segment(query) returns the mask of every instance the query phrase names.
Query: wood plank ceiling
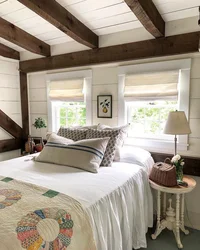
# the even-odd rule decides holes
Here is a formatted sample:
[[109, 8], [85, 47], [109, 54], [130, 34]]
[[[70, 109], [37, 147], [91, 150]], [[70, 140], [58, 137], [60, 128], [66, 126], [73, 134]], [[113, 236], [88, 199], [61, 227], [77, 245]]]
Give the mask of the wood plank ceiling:
[[[60, 4], [98, 36], [135, 28], [142, 27], [142, 25], [129, 7], [124, 0], [103, 0], [99, 1], [93, 0], [56, 0]], [[0, 17], [8, 21], [44, 42], [50, 45], [54, 45], [72, 41], [73, 39], [28, 8], [16, 0], [8, 0], [0, 4]], [[188, 1], [182, 0], [153, 0], [154, 5], [155, 5], [165, 22], [169, 21], [198, 15], [198, 10], [199, 0], [192, 0]], [[23, 51], [25, 48], [20, 47], [1, 38], [0, 39], [0, 43], [8, 46], [18, 51]]]

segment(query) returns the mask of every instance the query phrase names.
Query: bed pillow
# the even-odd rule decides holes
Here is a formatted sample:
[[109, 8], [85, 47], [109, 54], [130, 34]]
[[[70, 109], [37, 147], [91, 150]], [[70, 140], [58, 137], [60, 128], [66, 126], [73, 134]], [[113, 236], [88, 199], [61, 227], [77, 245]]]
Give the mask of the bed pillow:
[[80, 129], [97, 129], [98, 125], [90, 125], [88, 126], [77, 126], [73, 128]]
[[72, 140], [75, 141], [77, 141], [86, 139], [86, 134], [88, 129], [84, 129], [72, 128], [67, 128], [61, 127], [58, 132], [58, 135]]
[[119, 137], [117, 143], [117, 147], [115, 152], [114, 161], [119, 161], [120, 159], [120, 150], [121, 148], [124, 144], [125, 138], [126, 138], [128, 134], [129, 124], [123, 126], [117, 127], [111, 127], [106, 125], [100, 124], [99, 123], [97, 129], [102, 130], [119, 130], [120, 132]]
[[47, 140], [47, 142], [59, 143], [64, 144], [69, 144], [74, 142], [73, 140], [60, 136], [59, 137], [56, 133], [52, 132], [47, 132], [46, 136]]
[[110, 139], [107, 145], [105, 153], [103, 159], [101, 163], [101, 166], [105, 166], [108, 167], [112, 166], [112, 164], [115, 154], [115, 150], [116, 152], [118, 137], [119, 139], [120, 130], [101, 130], [89, 129], [87, 132], [86, 137], [87, 139], [96, 138], [102, 138], [109, 137]]
[[58, 135], [53, 134], [50, 137], [44, 148], [39, 155], [35, 157], [35, 161], [40, 162], [50, 163], [69, 166], [82, 169], [90, 172], [97, 173], [99, 167], [104, 155], [105, 150], [109, 140], [109, 138], [105, 138], [85, 140], [74, 142], [70, 140], [63, 142], [63, 138], [61, 141]]

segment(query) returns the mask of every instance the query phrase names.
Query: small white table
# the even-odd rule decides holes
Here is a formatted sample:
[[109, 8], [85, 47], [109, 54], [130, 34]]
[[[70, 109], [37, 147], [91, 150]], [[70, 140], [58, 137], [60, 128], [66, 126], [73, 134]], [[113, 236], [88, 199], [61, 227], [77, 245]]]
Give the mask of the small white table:
[[[190, 233], [189, 232], [189, 231], [185, 229], [184, 222], [184, 196], [185, 194], [190, 192], [194, 189], [196, 185], [196, 181], [192, 178], [187, 176], [184, 176], [184, 181], [188, 183], [188, 187], [179, 186], [173, 187], [172, 188], [159, 185], [150, 180], [150, 184], [153, 189], [157, 190], [157, 223], [156, 230], [154, 234], [152, 234], [152, 239], [156, 239], [159, 234], [166, 228], [170, 229], [174, 233], [178, 248], [180, 249], [184, 247], [183, 246], [180, 239], [180, 228], [186, 235]], [[175, 211], [172, 207], [172, 199], [169, 199], [169, 207], [170, 208], [166, 209], [166, 194], [168, 193], [177, 195], [176, 196], [176, 209]], [[163, 194], [163, 204], [161, 201], [161, 194]]]

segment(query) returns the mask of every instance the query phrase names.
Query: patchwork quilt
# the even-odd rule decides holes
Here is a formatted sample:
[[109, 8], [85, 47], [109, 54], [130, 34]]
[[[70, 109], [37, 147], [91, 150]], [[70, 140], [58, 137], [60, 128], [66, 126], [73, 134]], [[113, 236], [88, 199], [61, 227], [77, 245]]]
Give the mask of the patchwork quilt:
[[88, 216], [84, 209], [79, 202], [72, 198], [63, 194], [34, 185], [18, 181], [12, 178], [0, 176], [0, 250], [24, 250], [22, 249], [32, 250], [96, 250], [96, 248], [92, 230]]

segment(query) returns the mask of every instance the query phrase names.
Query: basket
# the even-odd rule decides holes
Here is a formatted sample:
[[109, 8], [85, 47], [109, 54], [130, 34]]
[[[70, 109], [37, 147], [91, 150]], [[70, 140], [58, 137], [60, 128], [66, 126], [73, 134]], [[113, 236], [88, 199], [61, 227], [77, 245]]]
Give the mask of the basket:
[[167, 161], [170, 161], [171, 164], [171, 162], [169, 158], [168, 158], [163, 162], [159, 162], [154, 164], [150, 174], [149, 179], [160, 185], [166, 186], [169, 187], [173, 187], [177, 185], [176, 172], [175, 166], [172, 165], [167, 163]]

